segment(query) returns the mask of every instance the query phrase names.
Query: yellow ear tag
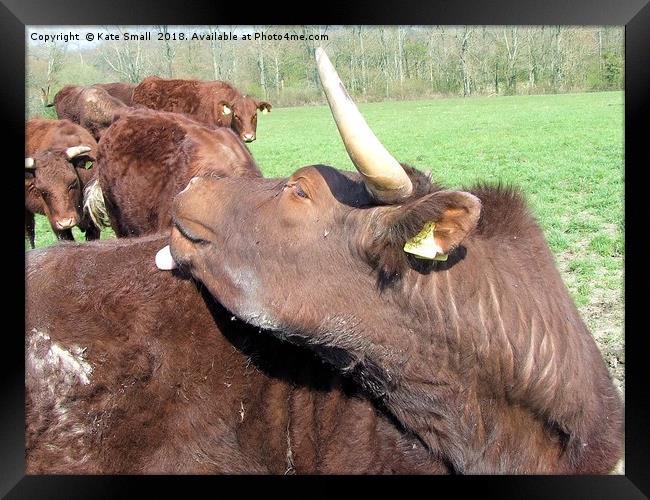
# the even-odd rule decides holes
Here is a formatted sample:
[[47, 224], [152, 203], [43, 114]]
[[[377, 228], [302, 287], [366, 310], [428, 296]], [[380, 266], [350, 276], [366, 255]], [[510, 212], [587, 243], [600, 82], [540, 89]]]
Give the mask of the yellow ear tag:
[[413, 255], [418, 258], [430, 260], [445, 261], [448, 259], [448, 255], [442, 252], [442, 250], [439, 245], [435, 242], [434, 236], [435, 222], [427, 222], [419, 233], [407, 241], [404, 246], [404, 251]]

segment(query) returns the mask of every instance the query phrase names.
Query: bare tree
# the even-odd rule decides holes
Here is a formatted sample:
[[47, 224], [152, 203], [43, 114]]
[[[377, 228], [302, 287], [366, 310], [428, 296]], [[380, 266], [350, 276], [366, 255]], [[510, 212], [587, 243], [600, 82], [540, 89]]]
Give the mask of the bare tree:
[[50, 103], [50, 92], [54, 85], [58, 83], [57, 76], [63, 67], [66, 51], [66, 45], [61, 46], [57, 44], [52, 44], [49, 48], [46, 55], [47, 61], [47, 69], [44, 87], [41, 87], [41, 100], [44, 107]]
[[399, 76], [399, 83], [400, 91], [404, 92], [404, 33], [405, 35], [404, 28], [398, 25], [397, 30], [397, 52], [395, 55], [396, 64], [397, 68], [397, 73]]
[[[257, 62], [257, 67], [259, 75], [259, 82], [264, 94], [264, 98], [268, 98], [269, 94], [267, 86], [266, 76], [265, 53], [265, 45], [263, 41], [262, 37], [261, 37], [254, 41], [255, 45], [256, 54]], [[260, 27], [255, 27], [253, 28], [256, 33], [260, 31], [263, 36], [270, 32], [268, 28]]]
[[469, 39], [474, 29], [466, 25], [456, 36], [458, 41], [459, 49], [459, 56], [461, 64], [461, 71], [463, 87], [463, 96], [469, 96], [471, 93], [471, 78], [468, 63], [468, 55]]
[[368, 85], [366, 69], [366, 55], [364, 45], [364, 34], [362, 26], [358, 26], [358, 31], [357, 33], [360, 51], [361, 77], [361, 90], [363, 95], [366, 96], [367, 92], [367, 85]]
[[[140, 40], [135, 41], [128, 41], [110, 42], [107, 46], [107, 48], [100, 51], [101, 57], [112, 70], [131, 83], [139, 83], [145, 74], [145, 59]], [[118, 26], [118, 31], [123, 34], [122, 28]]]
[[209, 27], [210, 43], [210, 51], [213, 74], [214, 80], [221, 80], [221, 67], [220, 63], [221, 47], [221, 43], [218, 39], [220, 32], [217, 28], [213, 27]]
[[164, 46], [162, 53], [162, 57], [165, 63], [166, 73], [167, 78], [173, 78], [173, 66], [175, 54], [175, 50], [171, 43], [170, 36], [167, 25], [163, 25], [158, 27], [158, 32], [161, 36]]
[[[506, 50], [507, 62], [508, 78], [507, 82], [508, 88], [508, 93], [514, 93], [516, 89], [516, 65], [519, 47], [518, 38], [518, 26], [503, 29], [503, 34]], [[510, 40], [508, 39], [508, 35], [510, 35]]]
[[552, 34], [551, 65], [551, 82], [553, 90], [557, 92], [560, 88], [562, 83], [562, 61], [563, 57], [562, 50], [562, 40], [563, 30], [562, 26], [558, 25], [553, 29]]

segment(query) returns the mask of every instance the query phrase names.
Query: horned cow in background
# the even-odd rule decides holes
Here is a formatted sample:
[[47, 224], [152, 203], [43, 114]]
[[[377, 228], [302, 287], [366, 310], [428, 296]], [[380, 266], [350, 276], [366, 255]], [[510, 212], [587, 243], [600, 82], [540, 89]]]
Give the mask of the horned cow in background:
[[97, 144], [92, 136], [83, 128], [67, 120], [32, 119], [26, 123], [25, 170], [25, 221], [26, 235], [32, 249], [35, 245], [34, 213], [47, 216], [53, 231], [58, 239], [73, 240], [72, 227], [77, 226], [85, 233], [87, 239], [95, 239], [99, 237], [99, 229], [82, 210], [83, 190], [92, 180], [94, 171], [91, 167], [97, 155]]

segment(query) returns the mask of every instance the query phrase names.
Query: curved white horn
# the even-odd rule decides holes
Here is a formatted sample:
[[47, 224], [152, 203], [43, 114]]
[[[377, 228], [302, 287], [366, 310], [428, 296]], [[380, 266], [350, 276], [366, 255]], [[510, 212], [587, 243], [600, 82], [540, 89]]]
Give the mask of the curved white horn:
[[319, 47], [316, 51], [316, 62], [322, 86], [326, 95], [332, 114], [348, 153], [352, 161], [363, 177], [367, 187], [376, 199], [385, 203], [393, 203], [398, 202], [409, 196], [412, 191], [412, 184], [410, 179], [399, 163], [385, 148], [374, 134], [348, 94], [335, 69], [323, 49]]
[[91, 151], [92, 148], [84, 145], [80, 145], [78, 146], [70, 147], [66, 149], [66, 154], [69, 160], [81, 154], [86, 152]]

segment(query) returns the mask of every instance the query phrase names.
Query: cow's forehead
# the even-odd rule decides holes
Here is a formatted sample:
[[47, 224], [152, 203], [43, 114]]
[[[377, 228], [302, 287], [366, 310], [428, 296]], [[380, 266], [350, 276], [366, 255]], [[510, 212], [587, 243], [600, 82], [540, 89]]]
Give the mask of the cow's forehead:
[[36, 173], [36, 177], [42, 179], [46, 179], [54, 177], [71, 177], [75, 174], [73, 165], [69, 161], [65, 153], [53, 152], [48, 152], [43, 154], [37, 155], [34, 158], [35, 165], [37, 166]]
[[342, 171], [330, 166], [324, 165], [308, 165], [300, 168], [293, 173], [289, 179], [296, 180], [300, 178], [307, 178], [312, 185], [320, 194], [333, 196], [340, 203], [354, 207], [359, 206], [365, 206], [373, 202], [364, 186], [359, 174], [356, 172]]
[[257, 104], [254, 98], [245, 95], [237, 97], [234, 101], [232, 105], [241, 110], [245, 109], [252, 111], [256, 111]]

